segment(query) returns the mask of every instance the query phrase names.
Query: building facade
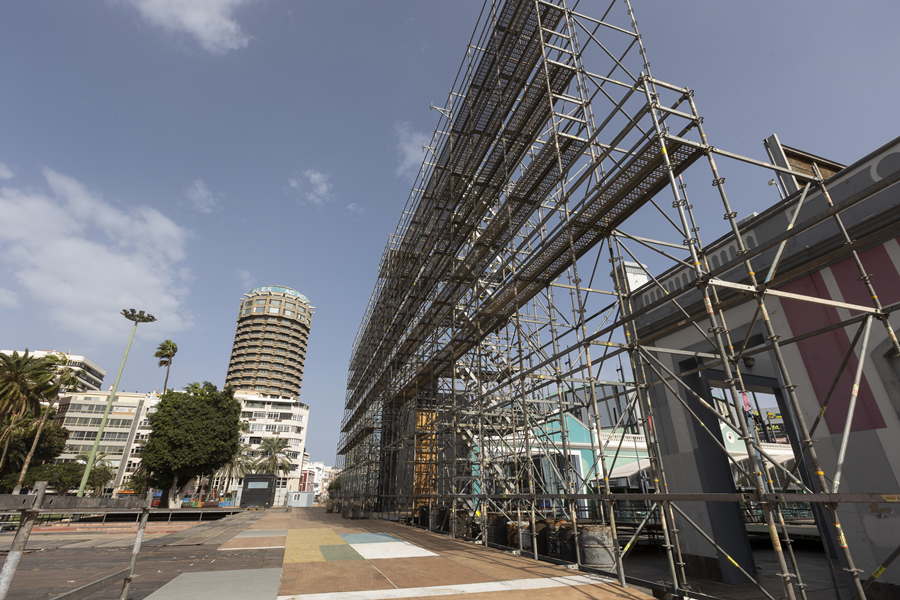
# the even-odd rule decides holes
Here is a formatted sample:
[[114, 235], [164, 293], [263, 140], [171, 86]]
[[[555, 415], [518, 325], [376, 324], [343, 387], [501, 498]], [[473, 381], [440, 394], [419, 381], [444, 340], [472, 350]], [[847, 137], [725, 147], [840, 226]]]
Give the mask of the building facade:
[[[154, 411], [160, 399], [155, 393], [117, 393], [97, 451], [116, 471], [116, 476], [110, 487], [119, 487], [126, 477], [135, 471], [139, 462], [139, 446], [150, 432], [148, 416]], [[58, 410], [53, 422], [68, 429], [70, 434], [63, 452], [55, 461], [60, 462], [74, 461], [79, 454], [87, 454], [91, 451], [108, 399], [108, 394], [84, 392], [65, 395], [60, 398]]]
[[[78, 379], [78, 391], [100, 391], [106, 371], [82, 355], [71, 355], [63, 352], [55, 351], [37, 351], [30, 352], [30, 355], [38, 358], [42, 358], [49, 355], [60, 355], [68, 358], [68, 362], [67, 366]], [[14, 354], [12, 350], [0, 350], [0, 353], [8, 355]], [[18, 351], [21, 356], [25, 351]]]
[[[308, 299], [296, 290], [281, 286], [266, 286], [251, 289], [240, 301], [235, 338], [225, 382], [235, 387], [235, 395], [242, 404], [242, 419], [248, 423], [248, 430], [242, 436], [242, 443], [247, 445], [251, 456], [258, 457], [261, 444], [268, 438], [287, 440], [284, 456], [292, 463], [289, 473], [278, 473], [276, 505], [284, 503], [288, 492], [300, 490], [309, 411], [309, 406], [299, 400], [313, 309]], [[236, 490], [241, 483], [240, 477], [230, 484]]]
[[[292, 463], [289, 473], [277, 473], [275, 506], [283, 505], [287, 492], [301, 490], [302, 469], [309, 412], [309, 406], [293, 398], [273, 397], [265, 394], [244, 390], [237, 390], [235, 396], [242, 404], [242, 420], [247, 422], [249, 430], [242, 434], [241, 442], [247, 446], [251, 455], [258, 458], [261, 445], [265, 439], [276, 438], [287, 441], [283, 455]], [[242, 484], [242, 479], [236, 478], [225, 491], [236, 491]]]
[[300, 393], [307, 346], [313, 312], [308, 299], [294, 289], [280, 286], [268, 286], [251, 289], [241, 300], [237, 321], [237, 329], [225, 382], [238, 390], [247, 390], [282, 399], [297, 398]]

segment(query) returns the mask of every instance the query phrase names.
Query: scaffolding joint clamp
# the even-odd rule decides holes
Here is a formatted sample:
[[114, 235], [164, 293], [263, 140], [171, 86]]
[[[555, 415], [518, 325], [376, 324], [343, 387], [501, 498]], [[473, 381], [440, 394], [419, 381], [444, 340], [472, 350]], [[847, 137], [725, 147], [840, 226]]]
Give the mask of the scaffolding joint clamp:
[[712, 180], [712, 186], [716, 186], [724, 184], [725, 180], [725, 178], [724, 177], [720, 177]]
[[730, 213], [725, 213], [723, 220], [729, 220], [729, 218], [734, 218], [737, 216], [737, 212], [728, 212]]

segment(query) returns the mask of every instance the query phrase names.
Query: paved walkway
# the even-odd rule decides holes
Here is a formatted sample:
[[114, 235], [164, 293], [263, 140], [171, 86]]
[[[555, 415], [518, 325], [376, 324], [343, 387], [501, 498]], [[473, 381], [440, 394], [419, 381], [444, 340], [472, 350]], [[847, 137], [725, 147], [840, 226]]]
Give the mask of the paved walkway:
[[[382, 520], [345, 520], [320, 508], [241, 513], [180, 531], [145, 537], [130, 594], [130, 600], [193, 600], [206, 597], [221, 600], [389, 600], [441, 596], [451, 600], [643, 600], [650, 598], [635, 589], [619, 589], [617, 582]], [[122, 534], [34, 534], [13, 581], [10, 598], [30, 600], [48, 599], [127, 567], [134, 535]], [[113, 585], [91, 596], [91, 600], [117, 600], [120, 589]], [[13, 533], [0, 534], [0, 553], [10, 544]]]
[[254, 522], [244, 522], [244, 528], [219, 547], [219, 553], [284, 548], [282, 568], [183, 573], [150, 595], [147, 600], [179, 600], [204, 596], [220, 599], [239, 598], [246, 600], [386, 600], [440, 596], [453, 600], [464, 597], [468, 600], [576, 599], [583, 600], [642, 600], [649, 597], [632, 589], [621, 590], [617, 583], [608, 579], [544, 563], [381, 520], [347, 520], [314, 507], [282, 513], [269, 513]]

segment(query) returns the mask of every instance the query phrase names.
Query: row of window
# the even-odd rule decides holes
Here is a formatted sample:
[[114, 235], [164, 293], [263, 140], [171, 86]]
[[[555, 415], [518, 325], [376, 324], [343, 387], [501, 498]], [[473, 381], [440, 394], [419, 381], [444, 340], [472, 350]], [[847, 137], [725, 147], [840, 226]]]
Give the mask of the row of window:
[[252, 412], [246, 411], [241, 414], [241, 419], [271, 419], [290, 420], [302, 422], [304, 416], [300, 414], [273, 412], [261, 412], [263, 411]]
[[[297, 311], [305, 313], [306, 309], [302, 305], [298, 307], [296, 303], [285, 300], [284, 303], [285, 308], [293, 309], [297, 307]], [[280, 306], [283, 300], [275, 298], [268, 298], [269, 305]], [[258, 306], [267, 304], [265, 298], [255, 299], [254, 304]], [[249, 307], [251, 303], [249, 300], [244, 302], [244, 307]]]
[[[99, 427], [99, 426], [103, 418], [75, 417], [66, 417], [63, 422], [63, 427], [78, 426], [95, 426]], [[133, 421], [132, 419], [108, 419], [106, 427], [113, 428], [131, 428]]]
[[[93, 445], [91, 444], [67, 444], [62, 453], [77, 454], [91, 452]], [[124, 446], [100, 445], [97, 451], [110, 456], [121, 455], [124, 453]]]
[[[106, 404], [86, 404], [70, 403], [60, 407], [60, 413], [75, 412], [79, 412], [92, 414], [103, 413], [106, 408]], [[114, 404], [112, 410], [114, 412], [133, 412], [136, 410], [134, 406], [127, 406], [118, 404]]]
[[[287, 317], [295, 317], [293, 316], [301, 317], [305, 311], [295, 311], [290, 309], [277, 307], [278, 306], [270, 306], [267, 308], [264, 306], [254, 306], [252, 309], [252, 313], [257, 314], [283, 314]], [[251, 315], [251, 308], [244, 308], [242, 315]]]
[[256, 391], [266, 392], [267, 391], [275, 393], [283, 392], [285, 394], [290, 394], [291, 390], [289, 387], [282, 388], [277, 386], [265, 386], [257, 385], [252, 388]]
[[79, 368], [102, 380], [104, 376], [97, 371], [91, 367], [82, 362], [78, 361], [72, 361], [68, 363], [68, 366], [75, 368]]
[[304, 427], [288, 425], [270, 424], [255, 423], [250, 425], [250, 431], [262, 431], [284, 433], [295, 433], [302, 434]]
[[[93, 431], [75, 430], [77, 431], [71, 431], [68, 440], [95, 440], [97, 432]], [[118, 432], [104, 431], [101, 441], [127, 441], [129, 434], [128, 432]]]

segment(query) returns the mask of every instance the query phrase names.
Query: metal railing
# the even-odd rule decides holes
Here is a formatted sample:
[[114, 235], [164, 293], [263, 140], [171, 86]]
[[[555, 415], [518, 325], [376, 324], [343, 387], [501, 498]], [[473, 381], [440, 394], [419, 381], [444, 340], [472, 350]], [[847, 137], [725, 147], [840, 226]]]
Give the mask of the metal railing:
[[131, 556], [127, 567], [105, 577], [58, 596], [54, 600], [78, 600], [116, 583], [122, 583], [121, 600], [126, 599], [149, 516], [151, 500], [149, 496], [145, 499], [90, 498], [67, 496], [46, 496], [47, 482], [37, 482], [32, 495], [0, 495], [0, 511], [17, 511], [20, 515], [17, 531], [6, 559], [0, 572], [0, 600], [5, 600], [20, 562], [33, 528], [40, 515], [65, 512], [88, 511], [92, 513], [102, 513], [132, 509], [139, 512], [139, 521]]

